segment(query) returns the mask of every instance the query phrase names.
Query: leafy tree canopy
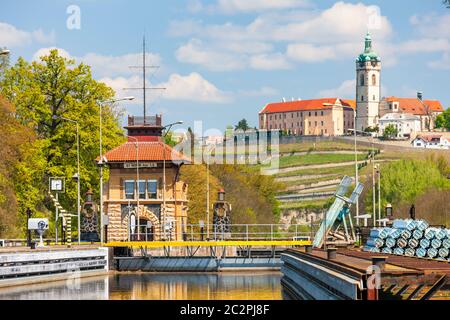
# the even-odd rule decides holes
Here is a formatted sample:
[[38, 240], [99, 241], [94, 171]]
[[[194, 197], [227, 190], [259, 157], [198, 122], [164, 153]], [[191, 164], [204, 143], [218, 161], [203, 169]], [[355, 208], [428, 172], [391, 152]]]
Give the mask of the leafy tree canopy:
[[442, 128], [450, 131], [450, 108], [448, 108], [445, 112], [439, 115], [436, 119], [436, 127], [438, 128]]
[[[21, 181], [16, 181], [17, 198], [22, 212], [27, 208], [39, 210], [39, 204], [44, 200], [48, 187], [48, 178], [52, 176], [66, 177], [66, 193], [61, 196], [63, 207], [76, 213], [76, 199], [77, 191], [76, 184], [72, 177], [77, 171], [76, 127], [74, 123], [62, 119], [62, 117], [77, 121], [80, 127], [81, 180], [82, 194], [90, 188], [98, 192], [99, 176], [95, 161], [99, 154], [99, 117], [100, 103], [110, 100], [115, 96], [112, 89], [92, 78], [90, 67], [60, 56], [57, 50], [52, 50], [49, 54], [31, 63], [19, 58], [16, 64], [7, 70], [0, 84], [0, 93], [16, 106], [15, 117], [21, 125], [34, 131], [38, 138], [26, 152], [26, 156], [32, 159], [31, 165], [25, 161], [20, 163]], [[111, 149], [123, 142], [123, 132], [119, 123], [120, 111], [113, 106], [103, 104], [103, 151]]]
[[250, 129], [250, 128], [246, 119], [242, 119], [242, 121], [241, 119], [235, 127], [235, 130], [241, 130], [245, 131], [249, 129]]

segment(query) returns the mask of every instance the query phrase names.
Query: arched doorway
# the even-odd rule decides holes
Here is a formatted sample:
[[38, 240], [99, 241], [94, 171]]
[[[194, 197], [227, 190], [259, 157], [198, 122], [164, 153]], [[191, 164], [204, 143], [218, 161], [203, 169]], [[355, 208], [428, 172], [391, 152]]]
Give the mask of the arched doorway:
[[160, 222], [157, 216], [150, 210], [144, 206], [140, 206], [139, 215], [139, 221], [138, 228], [139, 232], [136, 236], [135, 241], [159, 241], [161, 237], [160, 238], [161, 227]]

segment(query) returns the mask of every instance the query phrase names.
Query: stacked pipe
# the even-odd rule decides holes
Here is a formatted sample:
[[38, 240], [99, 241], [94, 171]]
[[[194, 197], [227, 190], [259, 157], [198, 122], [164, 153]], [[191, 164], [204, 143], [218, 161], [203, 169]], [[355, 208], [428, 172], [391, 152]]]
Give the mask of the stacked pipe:
[[398, 219], [393, 222], [392, 227], [376, 228], [371, 230], [369, 238], [362, 250], [375, 253], [402, 255], [412, 257], [427, 258], [450, 261], [450, 229], [430, 227], [426, 221], [422, 220], [413, 220], [409, 219], [403, 220]]

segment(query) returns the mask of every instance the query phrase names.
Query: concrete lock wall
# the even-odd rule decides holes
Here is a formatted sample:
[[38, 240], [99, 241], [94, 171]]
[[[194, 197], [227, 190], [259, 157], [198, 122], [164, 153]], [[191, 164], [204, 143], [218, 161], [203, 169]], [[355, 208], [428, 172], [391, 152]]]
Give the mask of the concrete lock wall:
[[53, 279], [60, 280], [66, 277], [75, 275], [81, 277], [87, 275], [92, 275], [107, 272], [109, 268], [108, 253], [108, 248], [100, 248], [96, 249], [76, 250], [59, 250], [30, 252], [0, 253], [0, 287], [6, 286], [27, 284], [50, 281]]

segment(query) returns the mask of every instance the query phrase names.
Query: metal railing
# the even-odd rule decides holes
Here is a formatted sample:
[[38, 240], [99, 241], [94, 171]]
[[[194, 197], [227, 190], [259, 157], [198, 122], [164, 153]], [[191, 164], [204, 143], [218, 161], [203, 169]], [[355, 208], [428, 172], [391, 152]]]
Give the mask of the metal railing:
[[239, 241], [282, 241], [311, 240], [318, 225], [304, 224], [288, 225], [274, 224], [233, 224], [224, 229], [212, 224], [208, 226], [209, 225], [182, 225], [181, 230], [176, 230], [166, 231], [166, 233], [162, 230], [157, 233], [153, 233], [152, 229], [149, 229], [147, 233], [136, 233], [130, 236], [130, 241], [152, 241], [156, 240], [169, 241], [180, 240], [180, 232], [182, 237], [181, 241], [215, 241], [222, 240], [226, 241], [230, 240]]

